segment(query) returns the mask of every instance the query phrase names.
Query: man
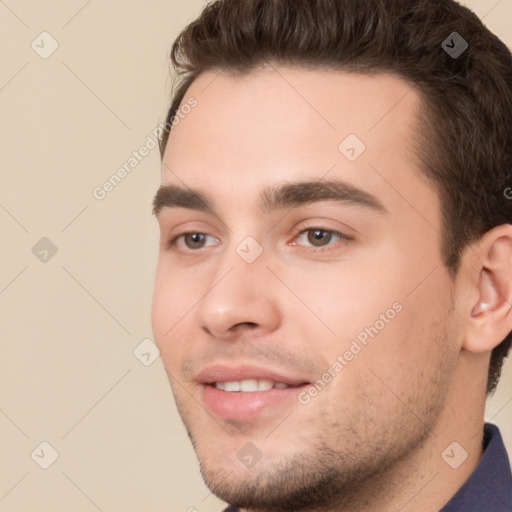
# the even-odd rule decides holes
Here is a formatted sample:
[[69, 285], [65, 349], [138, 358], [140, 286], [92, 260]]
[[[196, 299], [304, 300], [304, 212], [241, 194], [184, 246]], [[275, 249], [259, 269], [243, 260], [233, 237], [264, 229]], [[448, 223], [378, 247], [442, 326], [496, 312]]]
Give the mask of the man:
[[509, 50], [466, 8], [450, 0], [223, 0], [210, 3], [174, 44], [170, 57], [183, 78], [174, 96], [161, 142], [162, 183], [153, 203], [162, 236], [152, 310], [153, 329], [179, 412], [199, 458], [202, 476], [213, 493], [230, 504], [229, 511], [262, 512], [294, 511], [511, 512], [512, 484], [509, 461], [497, 426], [483, 423], [486, 396], [494, 391], [511, 341], [512, 321], [512, 58]]

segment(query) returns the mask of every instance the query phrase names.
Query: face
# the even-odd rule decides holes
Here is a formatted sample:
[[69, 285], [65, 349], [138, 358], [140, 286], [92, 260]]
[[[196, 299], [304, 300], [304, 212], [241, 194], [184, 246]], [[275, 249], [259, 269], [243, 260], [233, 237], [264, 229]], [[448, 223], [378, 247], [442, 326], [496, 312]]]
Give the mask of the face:
[[206, 483], [219, 498], [245, 508], [268, 510], [304, 510], [351, 501], [362, 487], [420, 449], [440, 415], [456, 362], [458, 342], [452, 300], [453, 283], [442, 264], [440, 248], [440, 204], [434, 187], [423, 176], [413, 150], [417, 92], [396, 76], [381, 74], [370, 76], [327, 70], [303, 70], [283, 67], [262, 69], [242, 77], [210, 73], [200, 76], [189, 90], [182, 105], [193, 99], [196, 105], [172, 130], [164, 156], [162, 188], [156, 199], [161, 238], [152, 309], [153, 330], [180, 414], [195, 448]]

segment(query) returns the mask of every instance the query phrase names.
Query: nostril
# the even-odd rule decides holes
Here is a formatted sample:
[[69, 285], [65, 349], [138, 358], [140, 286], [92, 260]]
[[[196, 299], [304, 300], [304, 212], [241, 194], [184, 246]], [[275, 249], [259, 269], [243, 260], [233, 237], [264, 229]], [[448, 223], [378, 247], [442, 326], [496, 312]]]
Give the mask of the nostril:
[[252, 329], [256, 328], [259, 325], [253, 322], [242, 322], [233, 326], [232, 329], [234, 331], [242, 329], [246, 326], [250, 327]]

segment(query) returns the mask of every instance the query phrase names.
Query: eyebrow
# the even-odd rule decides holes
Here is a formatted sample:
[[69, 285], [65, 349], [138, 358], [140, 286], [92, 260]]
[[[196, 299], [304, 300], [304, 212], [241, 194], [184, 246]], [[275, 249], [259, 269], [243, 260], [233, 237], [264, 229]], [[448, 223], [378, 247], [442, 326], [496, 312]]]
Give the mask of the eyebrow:
[[[351, 184], [338, 180], [319, 180], [317, 181], [303, 181], [280, 184], [267, 187], [260, 194], [260, 208], [263, 213], [268, 213], [281, 209], [298, 207], [324, 201], [332, 201], [338, 203], [357, 206], [381, 213], [389, 213], [377, 197]], [[153, 214], [158, 217], [159, 213], [165, 208], [185, 208], [205, 212], [214, 212], [212, 205], [204, 194], [195, 190], [175, 185], [163, 185], [158, 190], [153, 201]]]

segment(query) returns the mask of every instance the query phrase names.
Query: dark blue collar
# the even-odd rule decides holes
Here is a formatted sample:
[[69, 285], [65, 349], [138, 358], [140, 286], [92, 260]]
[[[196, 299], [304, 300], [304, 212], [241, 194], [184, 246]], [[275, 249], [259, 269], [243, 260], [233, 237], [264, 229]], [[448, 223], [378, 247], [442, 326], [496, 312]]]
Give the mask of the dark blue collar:
[[449, 502], [439, 512], [512, 512], [512, 478], [509, 459], [498, 427], [487, 422], [484, 427], [484, 433], [483, 446], [485, 451], [479, 463], [469, 478]]
[[[479, 463], [469, 478], [448, 503], [439, 512], [512, 512], [512, 477], [509, 459], [498, 427], [490, 423], [486, 423], [484, 427], [484, 434], [483, 443], [484, 453]], [[222, 512], [236, 512], [240, 509], [229, 507]]]

